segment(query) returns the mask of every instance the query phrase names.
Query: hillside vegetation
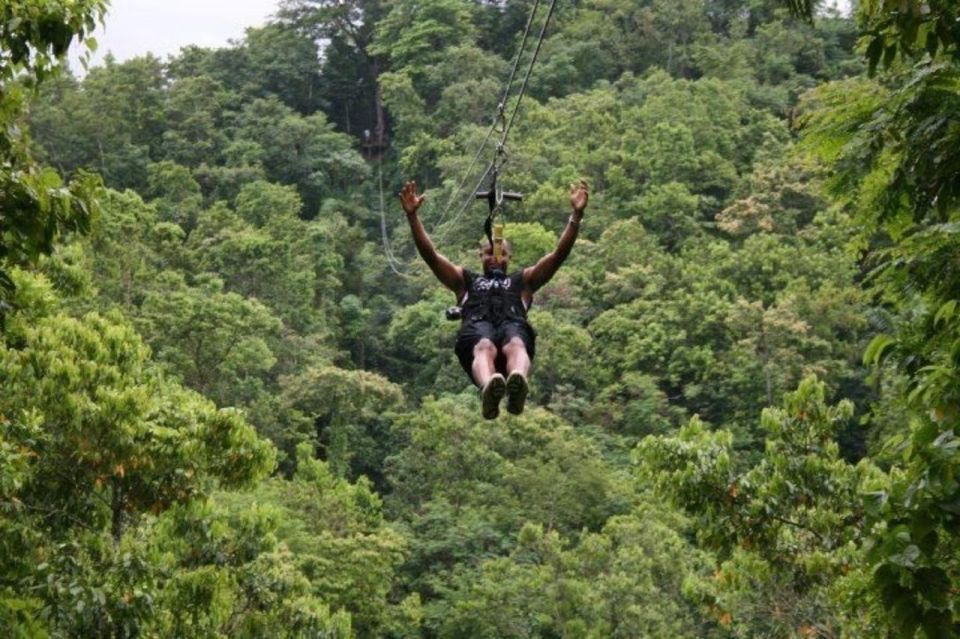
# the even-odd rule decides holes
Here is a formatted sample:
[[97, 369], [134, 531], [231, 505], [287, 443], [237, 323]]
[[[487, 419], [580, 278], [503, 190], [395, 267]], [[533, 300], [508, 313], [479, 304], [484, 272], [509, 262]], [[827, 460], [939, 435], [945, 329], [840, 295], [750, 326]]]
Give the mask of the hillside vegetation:
[[395, 192], [411, 178], [427, 193], [420, 215], [442, 254], [474, 270], [487, 207], [471, 197], [494, 153], [488, 136], [506, 90], [511, 113], [550, 3], [531, 0], [283, 0], [272, 21], [222, 49], [188, 46], [172, 57], [111, 58], [78, 78], [59, 66], [70, 41], [86, 41], [107, 8], [104, 0], [10, 0], [0, 7], [0, 627], [11, 637], [710, 638], [952, 637], [960, 635], [960, 19], [953, 1], [860, 1], [849, 18], [814, 3], [765, 0], [558, 0], [507, 141], [501, 184], [525, 195], [502, 216], [521, 268], [553, 249], [569, 212], [569, 184], [586, 179], [592, 194], [573, 255], [536, 298], [530, 320], [540, 334], [526, 413], [482, 420], [478, 393], [451, 352], [457, 327], [443, 316], [454, 300], [418, 258]]

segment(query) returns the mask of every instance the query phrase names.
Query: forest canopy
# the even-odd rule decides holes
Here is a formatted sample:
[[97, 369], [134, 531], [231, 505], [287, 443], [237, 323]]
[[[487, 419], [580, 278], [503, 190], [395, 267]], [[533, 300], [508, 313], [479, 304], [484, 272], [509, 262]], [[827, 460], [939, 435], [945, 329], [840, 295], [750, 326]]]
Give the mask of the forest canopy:
[[[63, 57], [72, 43], [93, 52], [97, 25], [111, 20], [106, 0], [6, 0], [0, 9], [0, 626], [11, 637], [477, 637], [934, 638], [960, 636], [960, 11], [951, 0], [860, 0], [848, 16], [815, 0], [515, 0], [281, 0], [271, 20], [220, 49], [191, 45], [164, 59], [150, 54], [70, 72]], [[487, 206], [472, 191], [484, 185], [500, 109], [511, 118], [498, 180], [525, 197], [501, 213], [517, 266], [529, 266], [556, 246], [568, 214], [569, 184], [586, 180], [591, 198], [571, 257], [537, 296], [529, 318], [539, 335], [526, 412], [484, 421], [477, 391], [451, 352], [457, 329], [443, 314], [455, 302], [419, 257], [395, 193], [413, 179], [427, 195], [419, 216], [440, 251], [456, 264], [475, 269]]]

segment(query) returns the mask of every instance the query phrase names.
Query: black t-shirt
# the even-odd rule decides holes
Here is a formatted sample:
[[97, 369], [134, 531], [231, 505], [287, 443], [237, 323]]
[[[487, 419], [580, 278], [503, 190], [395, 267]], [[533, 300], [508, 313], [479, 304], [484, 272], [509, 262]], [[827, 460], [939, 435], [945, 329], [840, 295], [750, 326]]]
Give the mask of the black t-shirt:
[[464, 269], [463, 273], [467, 291], [461, 302], [463, 322], [482, 320], [494, 322], [526, 320], [527, 310], [522, 298], [523, 284], [523, 270], [517, 271], [510, 275], [495, 274], [491, 275], [480, 274]]

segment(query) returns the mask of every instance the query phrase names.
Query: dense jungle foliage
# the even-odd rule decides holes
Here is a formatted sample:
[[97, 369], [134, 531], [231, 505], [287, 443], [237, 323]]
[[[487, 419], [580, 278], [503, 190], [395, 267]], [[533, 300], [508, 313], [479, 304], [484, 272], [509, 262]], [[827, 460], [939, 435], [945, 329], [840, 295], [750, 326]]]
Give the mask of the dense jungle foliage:
[[[418, 258], [394, 192], [409, 178], [427, 190], [421, 216], [441, 253], [474, 269], [486, 206], [470, 198], [494, 147], [478, 155], [517, 56], [521, 63], [506, 105], [512, 107], [549, 3], [526, 0], [282, 0], [272, 21], [222, 49], [187, 47], [171, 58], [107, 59], [80, 78], [61, 68], [64, 51], [110, 18], [105, 0], [4, 0], [0, 5], [0, 623], [3, 637], [437, 637], [518, 638], [697, 637], [960, 637], [960, 11], [951, 0], [860, 0], [849, 18], [805, 0], [558, 0], [509, 139], [501, 183], [526, 195], [504, 215], [519, 267], [553, 249], [568, 214], [568, 184], [583, 177], [592, 197], [573, 256], [537, 298], [531, 318], [540, 338], [525, 414], [481, 420], [477, 392], [451, 353], [456, 326], [442, 317], [453, 300]], [[540, 5], [523, 50], [522, 37], [533, 5]]]

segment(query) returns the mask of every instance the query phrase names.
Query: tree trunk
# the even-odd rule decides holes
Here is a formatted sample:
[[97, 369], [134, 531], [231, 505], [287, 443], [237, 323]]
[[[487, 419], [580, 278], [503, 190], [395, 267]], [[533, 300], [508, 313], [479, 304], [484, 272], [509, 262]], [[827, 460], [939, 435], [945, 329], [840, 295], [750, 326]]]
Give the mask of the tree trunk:
[[767, 342], [767, 338], [764, 325], [762, 325], [763, 319], [761, 319], [760, 353], [763, 364], [763, 370], [765, 381], [766, 398], [768, 407], [773, 405], [773, 397], [772, 378], [770, 369], [771, 363], [771, 358]]
[[374, 89], [374, 105], [376, 122], [374, 131], [375, 133], [377, 146], [382, 150], [385, 146], [385, 111], [383, 103], [381, 88], [379, 82], [380, 66], [379, 61], [375, 58], [371, 58], [371, 73]]
[[112, 498], [111, 502], [112, 520], [111, 531], [114, 547], [118, 547], [122, 537], [124, 524], [123, 501], [123, 494], [119, 476], [112, 479]]

